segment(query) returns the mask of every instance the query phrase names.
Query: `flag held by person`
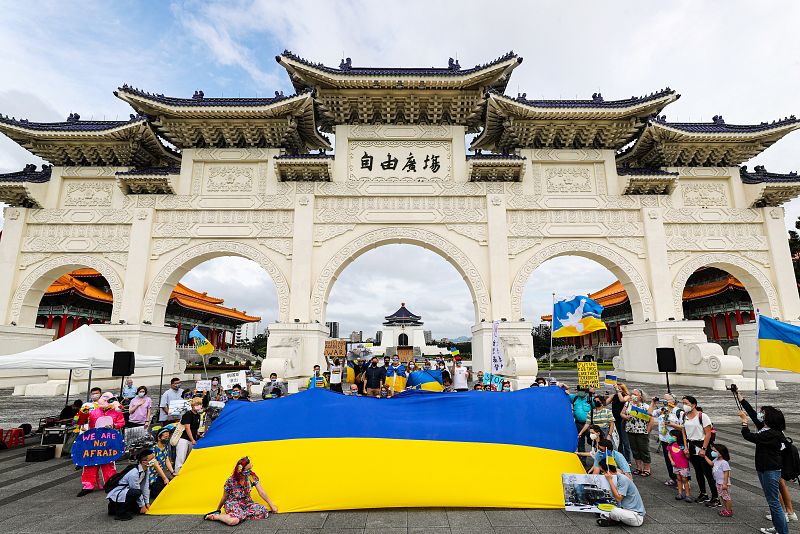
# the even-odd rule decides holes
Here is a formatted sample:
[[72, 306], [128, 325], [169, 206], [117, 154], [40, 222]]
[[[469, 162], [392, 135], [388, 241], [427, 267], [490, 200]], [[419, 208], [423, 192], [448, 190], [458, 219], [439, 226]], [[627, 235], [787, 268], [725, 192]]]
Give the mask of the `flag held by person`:
[[444, 389], [443, 384], [442, 371], [438, 370], [425, 370], [412, 372], [408, 375], [406, 383], [406, 388], [411, 389], [417, 389], [440, 392]]
[[779, 321], [759, 314], [758, 321], [759, 367], [770, 368], [792, 371], [800, 374], [800, 327]]
[[206, 355], [210, 354], [214, 352], [214, 348], [212, 344], [199, 332], [198, 327], [195, 327], [188, 335], [190, 339], [192, 339], [195, 347], [197, 351], [200, 355]]
[[554, 305], [554, 311], [552, 319], [552, 337], [556, 338], [581, 336], [599, 330], [604, 330], [608, 328], [601, 319], [603, 308], [600, 304], [586, 296], [572, 296], [555, 300]]

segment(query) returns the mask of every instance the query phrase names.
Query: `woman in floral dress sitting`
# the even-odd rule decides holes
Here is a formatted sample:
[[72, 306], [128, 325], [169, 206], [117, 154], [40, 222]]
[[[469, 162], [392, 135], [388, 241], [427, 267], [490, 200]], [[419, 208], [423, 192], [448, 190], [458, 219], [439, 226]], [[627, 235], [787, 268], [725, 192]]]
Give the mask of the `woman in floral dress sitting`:
[[[230, 526], [234, 526], [247, 519], [266, 519], [270, 510], [276, 514], [278, 510], [261, 485], [258, 476], [253, 472], [249, 457], [245, 456], [236, 463], [232, 476], [227, 479], [224, 488], [224, 492], [218, 510], [205, 515], [204, 519], [214, 521], [220, 521]], [[253, 501], [251, 494], [252, 487], [256, 489], [261, 498], [269, 505], [269, 510], [264, 506]], [[221, 512], [224, 507], [225, 513]]]

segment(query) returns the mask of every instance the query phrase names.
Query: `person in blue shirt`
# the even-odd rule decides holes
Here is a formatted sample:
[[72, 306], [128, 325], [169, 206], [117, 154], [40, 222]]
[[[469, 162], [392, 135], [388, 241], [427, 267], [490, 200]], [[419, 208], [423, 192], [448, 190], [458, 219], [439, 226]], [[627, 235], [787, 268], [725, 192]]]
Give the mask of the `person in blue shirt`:
[[580, 388], [577, 393], [570, 393], [568, 386], [562, 385], [562, 387], [569, 396], [572, 408], [576, 428], [579, 433], [577, 450], [583, 452], [585, 449], [585, 445], [588, 439], [588, 435], [582, 433], [591, 412], [592, 408], [591, 404], [592, 400], [590, 393]]
[[122, 477], [117, 485], [108, 493], [107, 498], [109, 502], [108, 513], [116, 516], [116, 520], [126, 521], [132, 519], [135, 513], [146, 514], [149, 509], [150, 488], [149, 481], [149, 470], [155, 467], [156, 460], [153, 451], [149, 449], [144, 449], [137, 454], [137, 464]]
[[610, 487], [611, 493], [619, 505], [611, 511], [600, 513], [601, 517], [597, 519], [598, 526], [607, 527], [622, 524], [633, 527], [642, 526], [646, 511], [641, 496], [634, 482], [627, 477], [619, 475], [615, 466], [603, 460], [599, 465], [600, 470], [605, 477]]
[[630, 466], [625, 457], [620, 452], [613, 450], [613, 445], [609, 439], [601, 439], [598, 444], [597, 452], [595, 454], [593, 467], [591, 468], [590, 473], [595, 474], [601, 473], [601, 463], [608, 458], [612, 458], [614, 463], [616, 468], [626, 476], [632, 480], [632, 476]]

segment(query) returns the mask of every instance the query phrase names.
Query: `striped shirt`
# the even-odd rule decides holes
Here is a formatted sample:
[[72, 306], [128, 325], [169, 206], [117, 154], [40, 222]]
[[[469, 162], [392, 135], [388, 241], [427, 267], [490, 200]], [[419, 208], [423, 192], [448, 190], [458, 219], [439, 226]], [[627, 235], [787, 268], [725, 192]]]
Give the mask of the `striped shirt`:
[[611, 410], [605, 407], [601, 407], [603, 408], [593, 410], [593, 414], [591, 420], [594, 424], [598, 426], [603, 430], [607, 438], [610, 429], [610, 425], [614, 420], [613, 415]]

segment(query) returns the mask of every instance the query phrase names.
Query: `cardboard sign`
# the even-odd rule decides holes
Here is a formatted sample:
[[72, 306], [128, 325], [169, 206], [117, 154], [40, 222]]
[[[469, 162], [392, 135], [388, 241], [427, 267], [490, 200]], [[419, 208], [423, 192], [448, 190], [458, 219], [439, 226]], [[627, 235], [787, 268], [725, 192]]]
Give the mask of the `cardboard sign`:
[[209, 391], [211, 388], [211, 380], [198, 380], [196, 383], [196, 389], [199, 391]]
[[169, 415], [174, 416], [180, 416], [184, 413], [190, 409], [190, 400], [180, 399], [175, 400], [170, 400], [168, 407], [168, 411]]
[[334, 340], [326, 340], [325, 342], [324, 355], [330, 357], [345, 357], [347, 354], [347, 340], [332, 339]]
[[227, 391], [232, 389], [234, 385], [239, 384], [242, 388], [246, 388], [246, 374], [244, 370], [241, 370], [237, 372], [224, 373], [220, 375], [220, 384], [223, 390]]
[[72, 459], [75, 465], [82, 467], [104, 465], [118, 460], [124, 452], [124, 440], [122, 434], [116, 430], [108, 428], [95, 428], [82, 433], [77, 436], [71, 450]]
[[599, 388], [600, 384], [597, 362], [577, 362], [578, 378], [578, 387], [583, 389], [592, 388]]

